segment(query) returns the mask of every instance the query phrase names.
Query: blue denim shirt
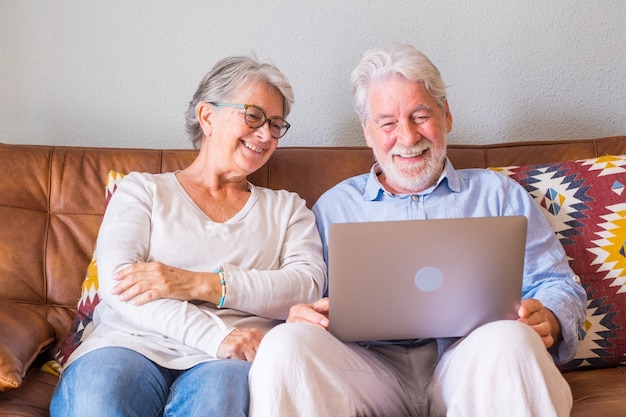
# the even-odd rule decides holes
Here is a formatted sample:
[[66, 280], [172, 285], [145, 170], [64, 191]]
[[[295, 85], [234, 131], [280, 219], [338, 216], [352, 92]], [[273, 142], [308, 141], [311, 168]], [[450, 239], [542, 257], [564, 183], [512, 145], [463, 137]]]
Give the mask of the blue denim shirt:
[[[318, 200], [313, 208], [324, 247], [324, 256], [327, 261], [328, 245], [327, 238], [328, 226], [333, 223], [371, 221], [429, 219], [514, 215], [524, 215], [528, 220], [528, 225], [522, 297], [539, 299], [543, 305], [554, 313], [560, 322], [563, 340], [551, 347], [550, 352], [557, 364], [565, 363], [575, 355], [579, 332], [586, 314], [586, 294], [577, 277], [569, 266], [565, 252], [539, 206], [517, 182], [499, 173], [484, 169], [455, 170], [448, 159], [436, 185], [420, 193], [395, 195], [385, 190], [378, 179], [379, 167], [375, 164], [369, 173], [347, 179], [325, 192]], [[440, 354], [453, 343], [455, 339], [442, 339], [438, 341]]]

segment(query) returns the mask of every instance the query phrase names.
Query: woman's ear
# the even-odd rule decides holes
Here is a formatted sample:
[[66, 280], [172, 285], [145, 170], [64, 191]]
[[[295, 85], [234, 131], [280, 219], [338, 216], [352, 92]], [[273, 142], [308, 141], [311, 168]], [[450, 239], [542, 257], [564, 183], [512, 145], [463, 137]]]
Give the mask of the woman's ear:
[[198, 105], [196, 111], [197, 119], [205, 137], [211, 136], [212, 131], [212, 122], [213, 108], [209, 103], [203, 102]]

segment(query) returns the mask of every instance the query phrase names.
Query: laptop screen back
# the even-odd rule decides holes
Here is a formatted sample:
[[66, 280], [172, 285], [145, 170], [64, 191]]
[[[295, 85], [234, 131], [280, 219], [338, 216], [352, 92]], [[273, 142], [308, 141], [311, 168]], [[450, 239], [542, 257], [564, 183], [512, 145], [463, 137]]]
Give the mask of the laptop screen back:
[[521, 299], [527, 220], [522, 216], [377, 222], [339, 223], [331, 225], [329, 229], [328, 258], [329, 263], [330, 331], [345, 342], [464, 336], [480, 325], [499, 319], [516, 319]]

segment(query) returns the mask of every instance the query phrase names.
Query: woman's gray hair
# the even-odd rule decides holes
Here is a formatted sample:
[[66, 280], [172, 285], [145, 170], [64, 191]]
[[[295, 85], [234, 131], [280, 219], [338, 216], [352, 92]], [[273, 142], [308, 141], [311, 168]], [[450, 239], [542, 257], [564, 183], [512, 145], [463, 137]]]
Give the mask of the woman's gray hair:
[[360, 61], [352, 72], [351, 77], [351, 83], [354, 100], [354, 108], [361, 122], [365, 124], [370, 116], [370, 109], [368, 103], [368, 90], [371, 83], [382, 81], [391, 77], [400, 76], [410, 81], [421, 82], [432, 96], [440, 107], [445, 110], [446, 98], [446, 86], [437, 67], [422, 53], [410, 45], [396, 45], [388, 51], [380, 49], [373, 49], [365, 52]]
[[233, 97], [249, 82], [264, 82], [277, 89], [283, 98], [283, 118], [286, 118], [290, 111], [294, 98], [292, 87], [283, 73], [273, 65], [259, 62], [256, 58], [244, 56], [233, 56], [224, 58], [215, 64], [211, 70], [203, 77], [185, 113], [186, 129], [195, 149], [199, 149], [203, 138], [203, 133], [197, 118], [197, 108], [200, 103], [207, 102], [226, 102]]

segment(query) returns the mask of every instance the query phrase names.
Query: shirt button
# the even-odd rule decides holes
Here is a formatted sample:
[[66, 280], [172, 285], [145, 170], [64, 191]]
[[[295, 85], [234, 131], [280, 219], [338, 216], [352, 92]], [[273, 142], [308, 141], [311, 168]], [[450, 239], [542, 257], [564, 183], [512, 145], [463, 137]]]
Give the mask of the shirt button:
[[419, 196], [415, 195], [413, 195], [412, 198], [413, 201], [417, 202], [419, 200]]

